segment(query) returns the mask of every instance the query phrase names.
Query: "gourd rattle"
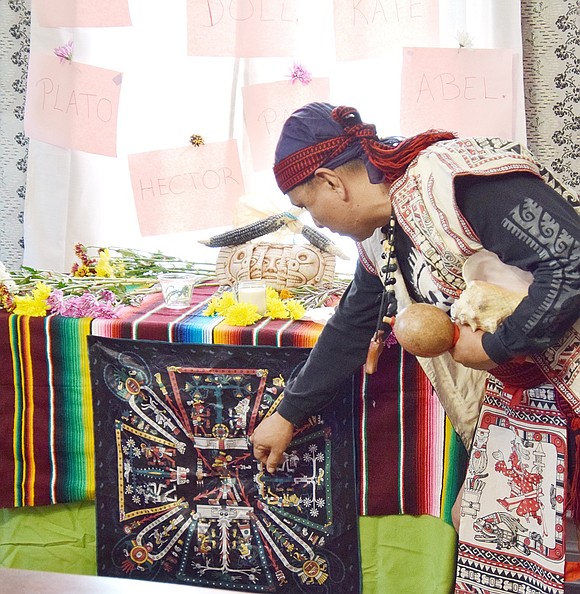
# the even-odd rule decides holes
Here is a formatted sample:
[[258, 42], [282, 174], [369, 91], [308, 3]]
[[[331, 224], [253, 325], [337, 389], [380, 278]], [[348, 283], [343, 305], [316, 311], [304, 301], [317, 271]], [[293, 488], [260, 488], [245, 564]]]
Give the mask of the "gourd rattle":
[[[385, 317], [383, 321], [390, 324], [401, 347], [411, 354], [422, 357], [435, 357], [451, 349], [459, 339], [459, 328], [446, 313], [433, 305], [422, 303], [413, 303], [404, 308], [400, 313], [392, 317]], [[511, 314], [526, 295], [524, 291], [512, 291], [484, 281], [473, 280], [468, 282], [466, 288], [452, 308], [451, 313], [454, 319], [460, 324], [469, 325], [473, 331], [478, 329], [492, 333], [502, 321]]]
[[433, 305], [422, 303], [413, 303], [404, 308], [400, 313], [392, 317], [384, 317], [383, 321], [391, 326], [397, 340], [403, 349], [411, 354], [421, 357], [435, 357], [447, 351], [453, 347], [459, 338], [459, 328], [445, 312]]

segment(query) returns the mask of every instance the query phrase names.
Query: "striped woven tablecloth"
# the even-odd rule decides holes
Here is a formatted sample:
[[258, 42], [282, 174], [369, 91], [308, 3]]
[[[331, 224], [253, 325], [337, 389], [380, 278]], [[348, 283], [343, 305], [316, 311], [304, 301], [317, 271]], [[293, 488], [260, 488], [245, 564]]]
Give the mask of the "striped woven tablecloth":
[[[0, 311], [0, 463], [3, 487], [0, 491], [0, 507], [33, 506], [95, 499], [92, 399], [86, 337], [90, 334], [109, 337], [209, 344], [255, 345], [311, 348], [315, 343], [323, 326], [313, 322], [264, 319], [249, 327], [232, 327], [225, 324], [223, 318], [203, 316], [203, 312], [216, 287], [197, 287], [190, 309], [172, 310], [165, 307], [160, 292], [147, 297], [139, 307], [125, 307], [117, 319], [108, 320], [51, 316], [45, 318], [10, 315]], [[429, 514], [449, 520], [451, 506], [457, 492], [465, 462], [465, 452], [449, 423], [428, 381], [414, 358], [404, 353], [396, 345], [383, 351], [378, 374], [364, 377], [361, 373], [352, 397], [358, 401], [360, 510], [361, 515], [412, 514]]]

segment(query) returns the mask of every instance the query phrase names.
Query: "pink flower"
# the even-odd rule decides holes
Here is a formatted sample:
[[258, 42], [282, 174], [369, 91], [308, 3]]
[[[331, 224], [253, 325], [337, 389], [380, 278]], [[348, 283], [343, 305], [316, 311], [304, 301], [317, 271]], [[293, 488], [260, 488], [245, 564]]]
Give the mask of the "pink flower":
[[53, 49], [55, 55], [60, 58], [60, 63], [67, 61], [72, 62], [73, 49], [74, 43], [72, 39], [66, 44]]
[[310, 72], [300, 64], [294, 63], [290, 73], [291, 82], [293, 84], [299, 81], [305, 86], [309, 84], [312, 80], [312, 76]]
[[64, 298], [62, 290], [53, 290], [47, 301], [52, 313], [67, 317], [72, 317], [76, 318], [85, 317], [107, 319], [116, 318], [118, 308], [115, 303], [115, 299], [113, 293], [107, 290], [102, 291], [98, 297], [89, 292], [85, 292], [82, 296], [71, 296]]

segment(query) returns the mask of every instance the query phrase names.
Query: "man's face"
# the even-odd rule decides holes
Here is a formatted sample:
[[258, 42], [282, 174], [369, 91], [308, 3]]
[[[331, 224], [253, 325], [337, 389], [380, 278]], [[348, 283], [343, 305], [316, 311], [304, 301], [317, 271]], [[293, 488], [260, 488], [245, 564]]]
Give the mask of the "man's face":
[[361, 241], [371, 236], [376, 228], [386, 223], [388, 218], [383, 219], [374, 206], [377, 199], [386, 205], [388, 201], [386, 194], [386, 188], [381, 184], [376, 185], [369, 182], [365, 169], [360, 172], [350, 172], [339, 176], [316, 177], [310, 182], [297, 187], [288, 193], [289, 198], [293, 205], [304, 208], [309, 212], [317, 227], [325, 227], [334, 232], [351, 238], [357, 241]]

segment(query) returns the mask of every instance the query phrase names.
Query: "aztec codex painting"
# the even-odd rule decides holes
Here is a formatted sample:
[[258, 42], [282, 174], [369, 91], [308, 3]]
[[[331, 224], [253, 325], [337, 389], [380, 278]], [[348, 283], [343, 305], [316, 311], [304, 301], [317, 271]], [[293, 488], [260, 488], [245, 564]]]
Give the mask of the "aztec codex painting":
[[186, 344], [89, 337], [89, 345], [95, 425], [98, 574], [103, 575], [252, 592], [299, 593], [359, 593], [361, 588], [356, 499], [352, 386], [347, 382], [328, 409], [308, 419], [297, 429], [278, 472], [271, 475], [253, 456], [248, 437], [263, 418], [275, 410], [289, 376], [306, 360], [309, 349]]

